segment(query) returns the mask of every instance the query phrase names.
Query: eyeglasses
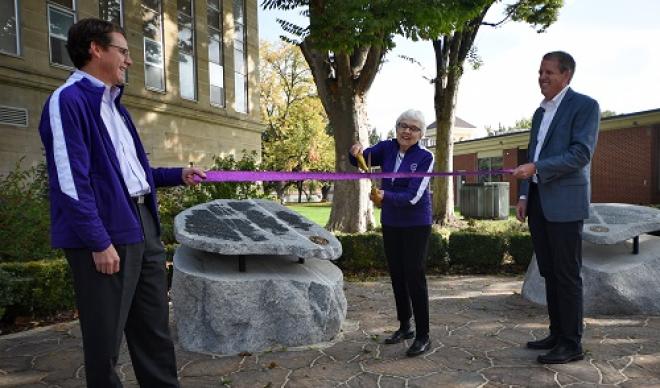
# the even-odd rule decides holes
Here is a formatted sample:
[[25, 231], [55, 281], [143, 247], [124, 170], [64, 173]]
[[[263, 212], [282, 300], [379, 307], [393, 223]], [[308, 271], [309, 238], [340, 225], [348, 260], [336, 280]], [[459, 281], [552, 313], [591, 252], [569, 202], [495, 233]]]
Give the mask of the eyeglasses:
[[120, 53], [121, 54], [126, 58], [128, 58], [130, 56], [130, 52], [128, 48], [125, 48], [114, 44], [110, 44], [108, 45], [117, 48]]
[[420, 132], [421, 130], [421, 129], [413, 125], [409, 125], [409, 124], [402, 122], [400, 122], [396, 124], [396, 126], [397, 128], [403, 130], [408, 129], [412, 132]]

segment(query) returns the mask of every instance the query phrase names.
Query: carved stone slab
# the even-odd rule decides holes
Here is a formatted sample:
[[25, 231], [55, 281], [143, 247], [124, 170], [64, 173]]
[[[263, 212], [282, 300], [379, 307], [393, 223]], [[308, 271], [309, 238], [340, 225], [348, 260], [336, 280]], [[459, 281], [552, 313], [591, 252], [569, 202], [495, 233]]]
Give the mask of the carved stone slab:
[[584, 221], [583, 236], [583, 240], [598, 244], [613, 244], [630, 239], [645, 233], [652, 232], [660, 230], [660, 210], [649, 207], [617, 203], [598, 203], [590, 205], [590, 218]]
[[264, 200], [235, 200], [217, 200], [192, 207], [176, 215], [174, 229], [176, 239], [182, 244], [199, 250], [227, 255], [292, 255], [304, 259], [319, 259], [334, 260], [341, 256], [342, 250], [341, 244], [330, 232], [295, 212], [275, 202]]

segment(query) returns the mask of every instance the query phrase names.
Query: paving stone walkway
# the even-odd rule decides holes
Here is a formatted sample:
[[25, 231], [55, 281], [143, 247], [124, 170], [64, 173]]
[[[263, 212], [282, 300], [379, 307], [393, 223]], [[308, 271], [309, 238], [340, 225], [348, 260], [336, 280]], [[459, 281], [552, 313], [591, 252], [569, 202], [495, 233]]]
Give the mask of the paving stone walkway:
[[[269, 352], [228, 356], [208, 355], [188, 352], [176, 347], [181, 387], [314, 387], [588, 387], [605, 386], [628, 387], [660, 387], [660, 316], [590, 316], [585, 318], [586, 328], [583, 342], [587, 355], [586, 360], [565, 365], [543, 366], [534, 361], [539, 352], [524, 348], [524, 342], [546, 336], [545, 309], [529, 303], [519, 295], [522, 277], [475, 276], [461, 277], [431, 277], [429, 283], [433, 350], [421, 357], [411, 359], [405, 356], [406, 344], [382, 345], [383, 338], [397, 328], [390, 286], [386, 279], [375, 282], [345, 283], [349, 315], [342, 334], [334, 342], [296, 349], [279, 349]], [[0, 387], [84, 387], [84, 372], [80, 332], [76, 322], [0, 337]], [[119, 372], [125, 387], [138, 387], [125, 346], [119, 360]]]

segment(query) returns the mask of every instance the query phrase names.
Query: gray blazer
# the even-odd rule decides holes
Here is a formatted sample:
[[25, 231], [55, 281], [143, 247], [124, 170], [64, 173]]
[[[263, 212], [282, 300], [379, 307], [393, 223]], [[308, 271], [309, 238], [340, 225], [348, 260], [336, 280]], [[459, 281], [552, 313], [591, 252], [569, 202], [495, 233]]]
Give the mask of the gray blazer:
[[[600, 118], [600, 112], [598, 102], [587, 96], [575, 92], [569, 87], [550, 125], [536, 164], [538, 183], [538, 189], [545, 218], [551, 222], [568, 222], [582, 220], [589, 217], [589, 205], [591, 196], [590, 185], [590, 173], [591, 161], [596, 147]], [[544, 110], [540, 108], [534, 113], [528, 148], [528, 159], [531, 163], [535, 150], [538, 133]], [[531, 178], [522, 182], [520, 195], [527, 195]]]

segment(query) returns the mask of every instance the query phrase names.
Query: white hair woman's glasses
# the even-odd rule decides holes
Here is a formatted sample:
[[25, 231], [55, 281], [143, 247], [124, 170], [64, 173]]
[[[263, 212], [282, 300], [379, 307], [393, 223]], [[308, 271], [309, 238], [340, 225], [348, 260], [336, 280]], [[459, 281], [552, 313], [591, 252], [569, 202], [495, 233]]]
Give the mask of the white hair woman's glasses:
[[400, 122], [396, 124], [397, 129], [402, 130], [408, 129], [412, 132], [416, 132], [415, 133], [422, 131], [421, 130], [420, 128], [413, 125], [408, 124], [403, 122]]

